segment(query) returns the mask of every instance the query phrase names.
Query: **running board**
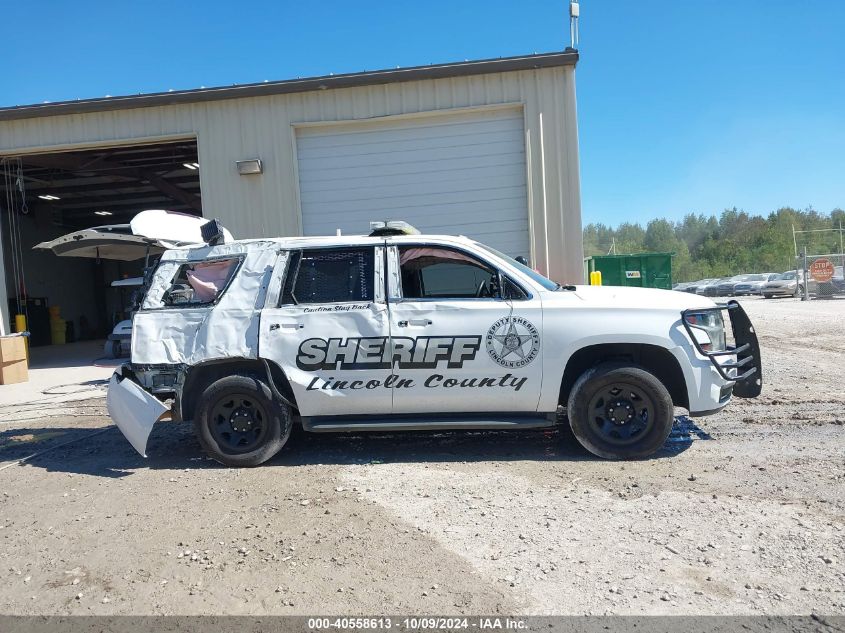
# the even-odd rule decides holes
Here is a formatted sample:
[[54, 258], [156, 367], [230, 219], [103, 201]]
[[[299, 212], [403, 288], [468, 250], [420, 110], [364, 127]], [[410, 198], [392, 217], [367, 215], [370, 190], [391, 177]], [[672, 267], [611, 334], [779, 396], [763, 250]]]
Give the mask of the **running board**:
[[518, 415], [499, 415], [495, 417], [488, 415], [457, 416], [437, 415], [432, 416], [418, 415], [401, 415], [381, 417], [369, 416], [329, 416], [301, 417], [304, 431], [325, 433], [334, 432], [385, 431], [484, 430], [531, 429], [555, 427], [557, 420], [556, 414], [538, 414], [532, 415], [520, 414]]

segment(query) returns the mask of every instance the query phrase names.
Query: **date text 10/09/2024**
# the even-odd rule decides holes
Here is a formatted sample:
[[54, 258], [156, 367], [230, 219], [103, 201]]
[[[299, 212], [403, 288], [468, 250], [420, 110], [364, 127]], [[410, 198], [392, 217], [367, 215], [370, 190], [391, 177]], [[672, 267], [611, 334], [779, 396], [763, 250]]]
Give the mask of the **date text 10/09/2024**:
[[421, 630], [525, 630], [529, 627], [524, 620], [505, 617], [433, 617], [418, 616], [414, 617], [393, 618], [389, 617], [368, 617], [308, 618], [307, 625], [308, 630], [388, 630], [392, 629], [416, 631]]

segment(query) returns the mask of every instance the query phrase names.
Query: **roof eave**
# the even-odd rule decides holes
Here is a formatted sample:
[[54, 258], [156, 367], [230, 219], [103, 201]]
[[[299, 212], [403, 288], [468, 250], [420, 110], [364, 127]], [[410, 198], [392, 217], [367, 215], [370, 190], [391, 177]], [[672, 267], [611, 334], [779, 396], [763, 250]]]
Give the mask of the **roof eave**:
[[506, 72], [564, 66], [575, 66], [579, 57], [577, 49], [567, 49], [566, 51], [502, 58], [382, 70], [262, 83], [102, 98], [27, 105], [0, 108], [0, 121], [96, 112], [264, 96], [343, 88]]

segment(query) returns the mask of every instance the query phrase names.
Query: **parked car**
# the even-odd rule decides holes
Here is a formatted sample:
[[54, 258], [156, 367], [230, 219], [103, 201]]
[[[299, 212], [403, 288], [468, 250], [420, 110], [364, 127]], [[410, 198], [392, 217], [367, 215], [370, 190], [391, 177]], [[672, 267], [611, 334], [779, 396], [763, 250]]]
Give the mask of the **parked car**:
[[683, 290], [689, 293], [696, 294], [698, 288], [711, 282], [716, 279], [708, 278], [697, 281], [689, 283]]
[[[736, 397], [757, 397], [762, 388], [759, 348], [753, 326], [739, 303], [719, 307], [708, 299], [655, 289], [560, 285], [511, 258], [466, 237], [419, 235], [386, 224], [367, 236], [304, 237], [227, 241], [214, 226], [202, 232], [209, 246], [171, 249], [163, 253], [133, 323], [131, 360], [111, 377], [107, 399], [109, 415], [142, 456], [154, 423], [170, 408], [173, 420], [192, 420], [201, 446], [213, 459], [230, 466], [255, 466], [272, 457], [286, 444], [295, 421], [311, 432], [548, 428], [557, 425], [561, 406], [577, 440], [591, 452], [603, 458], [636, 458], [650, 455], [663, 446], [673, 426], [675, 405], [695, 416], [714, 414]], [[724, 314], [731, 321], [732, 341], [726, 337]]]
[[834, 272], [833, 276], [829, 281], [820, 283], [817, 284], [816, 294], [820, 297], [826, 297], [845, 294], [845, 277], [843, 274], [843, 266], [834, 266]]
[[672, 290], [679, 291], [683, 291], [693, 282], [679, 282], [681, 283], [676, 283], [672, 285]]
[[787, 271], [777, 276], [764, 284], [761, 291], [763, 296], [768, 299], [778, 296], [795, 296], [803, 293], [803, 276], [800, 272], [794, 271]]
[[722, 297], [733, 296], [735, 293], [735, 286], [740, 283], [746, 281], [751, 276], [747, 274], [740, 274], [720, 281], [716, 286], [714, 291], [716, 296]]
[[728, 277], [721, 278], [715, 279], [708, 283], [698, 287], [696, 291], [697, 294], [710, 297], [720, 296], [718, 293], [718, 287], [723, 283], [727, 282], [732, 278]]
[[736, 284], [733, 289], [734, 296], [760, 295], [765, 284], [779, 275], [776, 273], [764, 273], [762, 274], [751, 274], [746, 276], [746, 279]]

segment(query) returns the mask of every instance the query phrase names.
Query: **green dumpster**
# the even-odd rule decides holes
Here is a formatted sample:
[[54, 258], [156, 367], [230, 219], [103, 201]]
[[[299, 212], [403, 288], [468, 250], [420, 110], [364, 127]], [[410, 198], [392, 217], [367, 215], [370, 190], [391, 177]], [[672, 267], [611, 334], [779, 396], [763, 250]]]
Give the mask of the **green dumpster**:
[[589, 272], [600, 271], [602, 275], [602, 285], [672, 289], [672, 259], [673, 253], [638, 253], [626, 255], [598, 255], [585, 258], [585, 278], [589, 278]]

